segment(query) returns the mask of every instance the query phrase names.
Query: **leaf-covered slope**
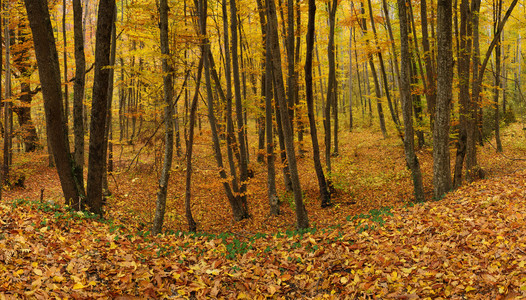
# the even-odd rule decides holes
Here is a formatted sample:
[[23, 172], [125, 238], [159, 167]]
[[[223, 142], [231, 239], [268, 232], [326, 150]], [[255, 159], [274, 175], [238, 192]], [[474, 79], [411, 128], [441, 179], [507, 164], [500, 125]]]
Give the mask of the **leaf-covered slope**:
[[526, 189], [526, 176], [525, 172], [488, 180], [484, 180], [462, 188], [440, 201], [391, 210], [392, 216], [384, 215], [375, 218], [384, 226], [374, 222], [373, 218], [350, 218], [334, 230], [315, 230], [303, 234], [291, 233], [249, 236], [244, 234], [204, 235], [189, 235], [179, 234], [151, 237], [126, 229], [123, 224], [96, 221], [87, 216], [68, 212], [48, 204], [41, 205], [33, 203], [1, 204], [0, 235], [0, 293], [29, 298], [72, 296], [78, 298], [104, 297], [111, 298], [121, 295], [147, 297], [204, 298], [233, 297], [260, 298], [271, 295], [293, 298], [320, 298], [325, 295], [337, 298], [356, 298], [365, 297], [409, 299], [414, 298], [458, 298], [485, 299], [526, 297]]

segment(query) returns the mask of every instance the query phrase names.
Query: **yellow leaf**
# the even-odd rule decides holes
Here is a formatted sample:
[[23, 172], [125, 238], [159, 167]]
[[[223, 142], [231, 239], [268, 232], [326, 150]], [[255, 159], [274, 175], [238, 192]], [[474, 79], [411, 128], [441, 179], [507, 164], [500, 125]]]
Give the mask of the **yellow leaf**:
[[60, 282], [64, 281], [65, 278], [61, 276], [54, 276], [53, 279], [54, 282]]
[[85, 287], [82, 283], [78, 282], [73, 286], [74, 291], [75, 290], [86, 288]]
[[311, 270], [312, 269], [312, 265], [308, 265], [306, 270], [307, 272]]
[[359, 283], [360, 281], [359, 275], [356, 273], [354, 277], [354, 281], [355, 283]]
[[110, 250], [112, 250], [117, 248], [117, 245], [113, 242], [111, 242], [110, 246]]
[[346, 284], [348, 281], [347, 277], [342, 277], [341, 276], [340, 281], [342, 284]]
[[471, 292], [469, 291], [477, 290], [471, 286], [467, 286], [465, 289], [466, 292]]
[[41, 276], [42, 276], [42, 270], [38, 269], [33, 269], [33, 271], [36, 275]]
[[48, 229], [46, 225], [45, 227], [40, 228], [39, 230], [41, 233], [45, 233]]

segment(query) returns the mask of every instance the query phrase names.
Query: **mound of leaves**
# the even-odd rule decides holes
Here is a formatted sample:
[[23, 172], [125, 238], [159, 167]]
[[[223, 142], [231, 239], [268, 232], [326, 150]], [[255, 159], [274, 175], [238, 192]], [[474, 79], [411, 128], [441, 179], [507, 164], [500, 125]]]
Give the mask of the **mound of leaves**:
[[521, 173], [490, 180], [479, 181], [450, 194], [440, 201], [393, 209], [380, 209], [342, 220], [342, 224], [331, 229], [278, 233], [273, 235], [244, 233], [214, 235], [173, 232], [153, 237], [148, 233], [129, 228], [117, 220], [101, 220], [89, 214], [73, 212], [54, 204], [25, 201], [0, 204], [0, 296], [19, 298], [71, 297], [76, 298], [114, 298], [120, 296], [136, 296], [154, 298], [256, 298], [285, 296], [289, 298], [345, 298], [448, 299], [453, 298], [490, 299], [526, 297], [526, 173]]

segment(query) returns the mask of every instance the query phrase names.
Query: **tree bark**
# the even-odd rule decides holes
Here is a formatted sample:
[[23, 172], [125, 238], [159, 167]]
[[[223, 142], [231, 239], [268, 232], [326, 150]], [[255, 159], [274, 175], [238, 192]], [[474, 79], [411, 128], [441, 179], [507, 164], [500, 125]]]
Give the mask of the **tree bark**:
[[[174, 133], [173, 120], [173, 93], [172, 72], [169, 60], [170, 54], [170, 50], [168, 38], [169, 29], [168, 24], [168, 14], [169, 8], [167, 0], [160, 0], [159, 5], [159, 10], [160, 20], [159, 24], [160, 30], [160, 39], [162, 59], [163, 84], [164, 112], [165, 134], [165, 143], [164, 160], [157, 193], [156, 210], [152, 230], [153, 236], [161, 233], [163, 225], [166, 206], [167, 193], [173, 156]], [[193, 131], [192, 123], [189, 130]]]
[[75, 209], [79, 209], [83, 206], [80, 200], [84, 193], [82, 185], [75, 180], [74, 173], [75, 165], [70, 153], [65, 124], [62, 97], [60, 71], [58, 57], [47, 2], [43, 0], [25, 0], [25, 5], [32, 33], [35, 50], [44, 100], [44, 106], [46, 117], [47, 133], [55, 161], [64, 196], [66, 200], [66, 204], [70, 204]]
[[314, 112], [314, 100], [312, 86], [313, 82], [312, 75], [313, 47], [314, 47], [315, 19], [316, 7], [315, 0], [309, 0], [308, 25], [306, 41], [307, 45], [306, 51], [305, 70], [305, 81], [306, 97], [311, 136], [313, 148], [313, 155], [314, 165], [318, 181], [319, 191], [320, 189], [321, 207], [327, 207], [331, 205], [330, 195], [320, 159], [320, 151], [318, 142], [316, 122]]
[[281, 57], [278, 38], [276, 8], [273, 0], [266, 0], [267, 7], [268, 27], [268, 33], [269, 45], [272, 55], [272, 61], [274, 81], [277, 90], [276, 97], [278, 101], [281, 112], [280, 116], [282, 123], [284, 134], [287, 158], [292, 184], [294, 194], [296, 218], [297, 222], [297, 229], [309, 228], [309, 223], [307, 213], [303, 201], [301, 188], [297, 166], [291, 122], [287, 110], [283, 77], [281, 70]]
[[84, 50], [84, 32], [82, 22], [82, 5], [80, 0], [73, 0], [74, 27], [75, 61], [74, 97], [73, 104], [74, 142], [74, 159], [77, 165], [77, 179], [83, 186], [84, 152], [85, 142], [84, 137], [83, 102], [84, 98], [85, 80], [85, 70], [86, 66]]
[[402, 102], [402, 110], [404, 122], [404, 149], [406, 162], [411, 171], [414, 190], [415, 200], [417, 202], [421, 202], [425, 200], [424, 196], [422, 176], [419, 162], [414, 149], [414, 136], [412, 112], [411, 93], [410, 70], [410, 65], [411, 61], [409, 49], [408, 25], [407, 10], [407, 0], [398, 0], [398, 5], [400, 25], [401, 55], [401, 59], [400, 90], [400, 94]]
[[459, 134], [457, 144], [456, 158], [453, 182], [453, 187], [458, 188], [461, 184], [462, 180], [463, 164], [466, 153], [467, 127], [467, 116], [469, 111], [470, 101], [469, 89], [470, 85], [470, 57], [472, 48], [471, 41], [472, 29], [470, 19], [471, 15], [469, 7], [469, 0], [462, 0], [460, 6], [460, 14], [461, 18], [460, 22], [459, 39], [459, 53], [458, 66], [459, 88]]
[[194, 219], [192, 214], [191, 207], [191, 186], [192, 164], [193, 149], [194, 137], [194, 132], [196, 119], [196, 115], [199, 96], [199, 91], [202, 73], [203, 63], [203, 57], [201, 57], [199, 64], [197, 76], [197, 80], [195, 92], [191, 105], [190, 109], [189, 126], [189, 130], [187, 143], [186, 148], [186, 165], [185, 188], [185, 214], [187, 219], [188, 227], [189, 232], [197, 232], [197, 224]]
[[236, 112], [237, 122], [238, 137], [239, 155], [240, 159], [239, 164], [240, 173], [239, 186], [239, 196], [245, 212], [249, 214], [246, 191], [247, 193], [248, 169], [248, 154], [246, 140], [247, 138], [245, 134], [245, 123], [243, 117], [243, 109], [240, 82], [240, 78], [238, 58], [238, 37], [237, 30], [238, 26], [237, 17], [237, 9], [235, 0], [230, 0], [231, 26], [232, 71], [234, 86], [234, 92]]
[[107, 118], [107, 103], [110, 69], [106, 68], [110, 63], [111, 33], [112, 32], [115, 9], [115, 0], [101, 0], [99, 4], [96, 38], [95, 55], [95, 68], [90, 129], [88, 168], [87, 185], [87, 204], [91, 212], [102, 216], [103, 194], [102, 187], [103, 173], [106, 171], [104, 167], [104, 149], [107, 145], [104, 138]]
[[449, 148], [450, 108], [452, 98], [453, 61], [452, 44], [452, 0], [438, 0], [437, 5], [437, 44], [438, 48], [437, 67], [437, 75], [438, 79], [437, 90], [437, 102], [433, 135], [433, 173], [434, 195], [436, 199], [442, 198], [444, 194], [450, 191], [451, 187], [450, 159]]

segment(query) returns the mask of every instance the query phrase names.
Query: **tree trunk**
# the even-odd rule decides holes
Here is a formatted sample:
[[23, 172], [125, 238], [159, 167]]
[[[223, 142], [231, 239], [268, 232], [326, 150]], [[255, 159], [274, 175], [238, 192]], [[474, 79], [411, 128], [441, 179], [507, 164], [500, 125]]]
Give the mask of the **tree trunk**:
[[[164, 112], [165, 134], [165, 142], [164, 161], [159, 183], [157, 194], [155, 217], [153, 222], [152, 235], [160, 234], [162, 230], [166, 206], [167, 193], [171, 168], [173, 155], [174, 130], [173, 123], [173, 93], [172, 72], [169, 61], [170, 51], [168, 36], [169, 32], [168, 19], [168, 14], [169, 8], [167, 0], [160, 0], [159, 5], [159, 9], [160, 21], [159, 25], [160, 29], [160, 39], [162, 59], [163, 84]], [[192, 123], [190, 129], [193, 131]]]
[[237, 17], [237, 9], [235, 0], [230, 0], [231, 26], [232, 66], [234, 86], [234, 92], [236, 112], [237, 122], [238, 138], [239, 154], [240, 158], [239, 165], [240, 173], [239, 186], [240, 200], [244, 208], [245, 213], [249, 213], [246, 193], [247, 189], [248, 171], [248, 154], [246, 140], [247, 138], [245, 134], [245, 123], [243, 117], [243, 109], [240, 82], [240, 78], [238, 58], [238, 37], [237, 30], [238, 26]]
[[[238, 179], [234, 156], [235, 153], [239, 161], [239, 148], [236, 142], [236, 138], [234, 132], [234, 125], [232, 115], [232, 90], [231, 61], [229, 33], [227, 7], [227, 1], [223, 0], [222, 4], [224, 37], [225, 61], [226, 92], [225, 105], [226, 103], [226, 128], [227, 156], [230, 169], [230, 174], [232, 178], [232, 186], [233, 192], [237, 194], [239, 192]], [[219, 81], [215, 83], [219, 86]]]
[[77, 179], [81, 185], [83, 185], [84, 153], [85, 142], [84, 137], [83, 102], [84, 98], [85, 80], [85, 64], [86, 66], [84, 50], [84, 32], [82, 24], [82, 5], [80, 0], [73, 0], [74, 28], [75, 60], [75, 72], [73, 110], [74, 134], [74, 159], [77, 165]]
[[[194, 133], [196, 118], [197, 107], [199, 96], [199, 91], [202, 73], [203, 63], [203, 57], [201, 57], [199, 63], [195, 93], [190, 107], [189, 128], [188, 138], [186, 148], [186, 166], [185, 189], [185, 214], [187, 219], [188, 227], [189, 232], [197, 232], [197, 224], [194, 219], [192, 214], [191, 207], [191, 186], [192, 164], [193, 147], [194, 139]], [[204, 52], [202, 55], [206, 55]]]
[[314, 100], [312, 88], [312, 66], [315, 28], [315, 15], [316, 9], [315, 0], [309, 0], [308, 25], [306, 42], [307, 44], [305, 66], [305, 80], [306, 98], [308, 111], [308, 115], [310, 127], [310, 131], [313, 147], [313, 155], [314, 165], [318, 181], [319, 191], [320, 189], [321, 207], [326, 207], [331, 205], [330, 195], [320, 159], [320, 151], [318, 142], [316, 122], [314, 114]]
[[426, 98], [428, 113], [430, 116], [430, 121], [431, 131], [433, 131], [435, 110], [436, 104], [436, 76], [435, 74], [433, 58], [430, 47], [428, 30], [427, 19], [427, 9], [426, 0], [421, 0], [421, 22], [422, 40], [422, 44], [424, 52], [424, 62], [426, 70], [426, 79], [422, 79], [427, 81]]
[[85, 194], [81, 184], [75, 180], [74, 173], [75, 164], [70, 155], [63, 109], [60, 72], [58, 57], [48, 9], [47, 1], [41, 0], [25, 0], [25, 5], [30, 25], [33, 35], [33, 39], [44, 100], [44, 106], [46, 117], [46, 125], [47, 133], [55, 161], [64, 196], [66, 200], [66, 204], [70, 204], [75, 209], [79, 209], [82, 207], [81, 198]]
[[[200, 34], [204, 37], [201, 41], [201, 52], [204, 57], [204, 62], [203, 60], [205, 75], [207, 95], [208, 114], [213, 142], [214, 155], [219, 169], [219, 173], [223, 183], [227, 197], [232, 209], [234, 220], [239, 221], [249, 217], [248, 211], [239, 198], [234, 195], [227, 179], [227, 175], [224, 168], [222, 155], [220, 145], [219, 136], [217, 130], [217, 123], [214, 110], [214, 105], [210, 71], [212, 66], [210, 46], [207, 36], [206, 29], [207, 5], [206, 1], [201, 0], [197, 6], [199, 7], [199, 24]], [[217, 74], [214, 74], [217, 80]], [[199, 1], [195, 1], [197, 5]]]
[[62, 7], [62, 23], [63, 45], [63, 52], [64, 80], [65, 85], [64, 86], [64, 109], [66, 125], [67, 125], [69, 117], [69, 98], [68, 75], [67, 51], [66, 18], [66, 11], [67, 5], [66, 0], [63, 0]]
[[334, 41], [336, 16], [337, 4], [337, 0], [333, 0], [331, 4], [330, 0], [327, 4], [329, 19], [329, 33], [327, 50], [329, 66], [328, 83], [327, 94], [325, 104], [324, 126], [325, 132], [325, 155], [327, 171], [329, 174], [332, 170], [331, 165], [331, 106], [336, 104], [336, 93], [337, 89], [336, 76], [335, 49]]
[[383, 56], [378, 45], [378, 40], [375, 23], [372, 8], [371, 0], [368, 0], [369, 12], [370, 20], [374, 38], [374, 42], [378, 58], [380, 66], [380, 69], [382, 77], [385, 94], [387, 98], [388, 106], [394, 124], [397, 130], [401, 135], [400, 121], [399, 121], [392, 104], [388, 83]]
[[[497, 152], [501, 152], [503, 151], [500, 133], [499, 98], [500, 83], [501, 69], [501, 41], [502, 39], [499, 35], [498, 40], [495, 46], [495, 65], [494, 82], [495, 90], [494, 94], [495, 116], [495, 135]], [[494, 22], [493, 26], [494, 34], [495, 36], [497, 34], [497, 30], [499, 26], [501, 21], [502, 5], [502, 0], [498, 0], [496, 4], [493, 8], [494, 12]]]
[[297, 166], [291, 122], [287, 110], [283, 77], [281, 70], [281, 52], [280, 54], [277, 26], [277, 20], [275, 4], [273, 0], [266, 0], [267, 7], [268, 27], [268, 35], [269, 45], [272, 55], [272, 61], [274, 82], [277, 90], [276, 97], [278, 101], [281, 112], [280, 116], [282, 123], [284, 134], [287, 158], [293, 188], [295, 204], [295, 209], [298, 229], [309, 228], [309, 223], [307, 213], [303, 201], [301, 188]]
[[414, 136], [412, 112], [411, 93], [410, 70], [410, 65], [411, 61], [409, 49], [409, 45], [407, 11], [407, 0], [398, 0], [399, 17], [400, 21], [401, 59], [400, 90], [400, 94], [402, 102], [404, 123], [404, 147], [406, 162], [411, 171], [413, 183], [415, 199], [416, 202], [421, 202], [425, 200], [424, 196], [422, 176], [419, 162], [414, 149]]
[[100, 0], [99, 7], [97, 25], [95, 53], [95, 67], [94, 82], [92, 95], [92, 105], [90, 131], [88, 169], [87, 184], [87, 204], [91, 212], [102, 216], [103, 194], [102, 188], [103, 174], [106, 171], [104, 167], [104, 149], [107, 145], [104, 138], [107, 118], [107, 107], [108, 88], [110, 73], [110, 69], [106, 68], [110, 63], [111, 34], [112, 30], [115, 11], [115, 0]]
[[458, 66], [459, 88], [459, 134], [457, 143], [457, 147], [453, 187], [457, 188], [461, 185], [462, 181], [463, 164], [466, 153], [467, 129], [467, 119], [470, 103], [469, 86], [470, 88], [470, 66], [471, 44], [471, 39], [472, 31], [470, 19], [469, 0], [461, 0], [460, 9], [460, 15], [461, 17], [459, 35], [459, 53]]
[[433, 173], [434, 195], [435, 199], [440, 199], [446, 193], [450, 191], [451, 187], [450, 159], [449, 148], [450, 108], [452, 98], [453, 61], [452, 44], [452, 0], [438, 0], [437, 7], [437, 43], [438, 47], [437, 68], [437, 75], [438, 79], [437, 90], [437, 102], [435, 120], [435, 124], [433, 134]]

